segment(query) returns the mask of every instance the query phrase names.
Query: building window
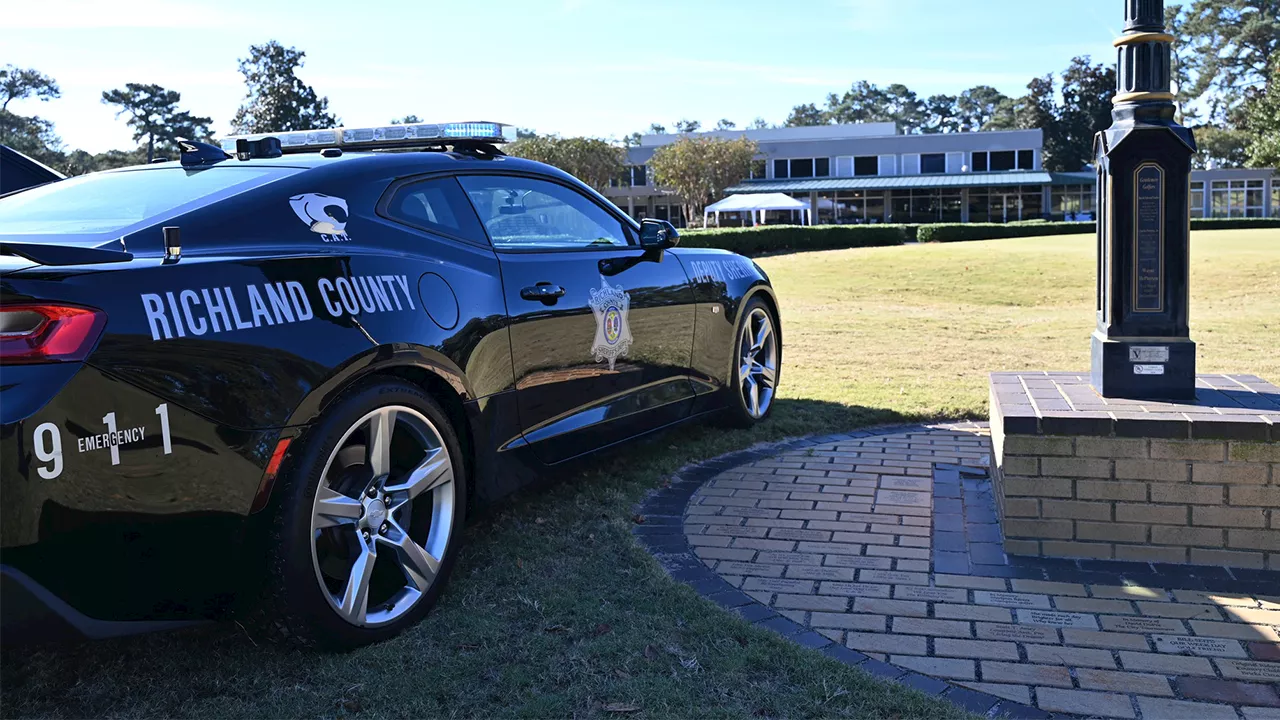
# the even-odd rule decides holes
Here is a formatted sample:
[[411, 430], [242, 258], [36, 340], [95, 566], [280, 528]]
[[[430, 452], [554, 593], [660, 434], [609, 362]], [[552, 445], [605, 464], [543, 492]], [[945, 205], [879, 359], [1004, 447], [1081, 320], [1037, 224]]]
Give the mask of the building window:
[[1034, 151], [1030, 150], [1020, 150], [1017, 154], [1017, 168], [1020, 170], [1034, 170]]
[[1016, 169], [1016, 153], [1013, 151], [1000, 151], [996, 152], [991, 152], [989, 165], [991, 171], [1010, 171]]
[[1054, 220], [1084, 220], [1094, 217], [1095, 189], [1093, 185], [1065, 185], [1052, 188], [1050, 212]]
[[825, 157], [814, 159], [814, 177], [830, 177], [830, 159]]
[[1264, 180], [1251, 180], [1213, 181], [1211, 187], [1211, 217], [1261, 217], [1265, 216]]
[[1273, 178], [1272, 182], [1271, 201], [1272, 208], [1271, 213], [1271, 217], [1280, 217], [1280, 179]]
[[921, 166], [920, 170], [921, 174], [942, 174], [946, 172], [946, 157], [945, 153], [934, 153], [930, 154], [921, 154]]
[[854, 176], [875, 176], [879, 174], [879, 160], [878, 156], [859, 156], [854, 158]]
[[814, 176], [813, 159], [792, 159], [790, 162], [790, 178], [810, 178]]
[[773, 175], [775, 179], [785, 179], [789, 177], [788, 167], [789, 168], [788, 161], [784, 159], [778, 159], [773, 161], [774, 171]]
[[989, 170], [988, 163], [988, 153], [984, 152], [974, 152], [972, 155], [972, 172], [986, 172]]
[[865, 192], [859, 191], [843, 191], [836, 193], [834, 207], [834, 223], [843, 225], [852, 224], [871, 224], [884, 222], [884, 193], [880, 191]]
[[1204, 218], [1204, 196], [1205, 190], [1203, 181], [1194, 181], [1190, 183], [1190, 216], [1193, 218]]
[[630, 180], [632, 186], [638, 186], [642, 187], [647, 185], [647, 166], [644, 165], [630, 166]]
[[796, 158], [787, 160], [783, 159], [774, 160], [774, 177], [778, 179], [797, 178], [830, 177], [830, 158]]
[[1024, 170], [1034, 170], [1034, 150], [1020, 150], [1016, 151], [984, 151], [972, 153], [972, 171], [976, 172]]
[[765, 179], [767, 170], [767, 161], [763, 159], [757, 159], [752, 161], [751, 165], [750, 174], [750, 179]]

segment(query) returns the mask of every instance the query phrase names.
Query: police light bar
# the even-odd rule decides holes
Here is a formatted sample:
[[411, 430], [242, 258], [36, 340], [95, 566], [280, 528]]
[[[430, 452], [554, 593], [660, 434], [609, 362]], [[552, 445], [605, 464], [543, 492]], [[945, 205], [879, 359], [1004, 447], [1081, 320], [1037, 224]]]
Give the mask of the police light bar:
[[334, 147], [350, 150], [364, 150], [421, 147], [425, 145], [446, 145], [458, 141], [493, 143], [513, 142], [516, 138], [516, 127], [493, 122], [455, 122], [439, 124], [423, 123], [402, 124], [360, 128], [341, 128], [232, 136], [220, 140], [220, 146], [229, 153], [236, 153], [237, 140], [254, 141], [269, 137], [277, 138], [284, 153], [295, 153]]

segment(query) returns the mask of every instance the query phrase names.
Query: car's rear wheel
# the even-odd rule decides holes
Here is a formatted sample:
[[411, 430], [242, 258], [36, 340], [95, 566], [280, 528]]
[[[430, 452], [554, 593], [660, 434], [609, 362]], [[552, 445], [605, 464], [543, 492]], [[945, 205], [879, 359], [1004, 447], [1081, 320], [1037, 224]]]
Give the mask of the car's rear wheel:
[[758, 298], [753, 298], [744, 309], [737, 329], [734, 352], [733, 395], [727, 414], [729, 423], [739, 427], [748, 427], [768, 417], [772, 409], [778, 383], [781, 357], [779, 339], [775, 318], [767, 304]]
[[341, 398], [304, 437], [302, 451], [290, 468], [279, 509], [273, 567], [281, 582], [268, 578], [269, 619], [278, 632], [304, 644], [345, 650], [392, 637], [423, 618], [438, 597], [456, 555], [465, 515], [467, 478], [459, 443], [448, 418], [437, 403], [413, 386], [395, 379], [364, 384]]

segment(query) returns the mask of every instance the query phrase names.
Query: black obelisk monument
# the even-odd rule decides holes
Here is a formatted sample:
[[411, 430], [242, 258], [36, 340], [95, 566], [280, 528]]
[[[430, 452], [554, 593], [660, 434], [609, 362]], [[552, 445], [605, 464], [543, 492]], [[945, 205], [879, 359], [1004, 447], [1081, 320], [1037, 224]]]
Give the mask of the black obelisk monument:
[[1125, 0], [1125, 33], [1113, 42], [1118, 51], [1117, 93], [1113, 100], [1113, 126], [1096, 136], [1098, 232], [1097, 328], [1092, 337], [1092, 386], [1104, 397], [1151, 399], [1191, 399], [1195, 393], [1195, 344], [1190, 340], [1188, 327], [1189, 275], [1189, 177], [1196, 144], [1190, 130], [1176, 123], [1171, 83], [1171, 36], [1164, 31], [1163, 0]]

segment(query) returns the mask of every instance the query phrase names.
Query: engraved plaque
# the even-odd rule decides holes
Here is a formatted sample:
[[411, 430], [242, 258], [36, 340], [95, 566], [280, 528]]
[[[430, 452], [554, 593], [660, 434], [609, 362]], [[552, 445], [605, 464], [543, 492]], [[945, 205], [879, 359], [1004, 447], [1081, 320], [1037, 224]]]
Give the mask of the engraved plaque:
[[1017, 609], [1015, 612], [1019, 623], [1023, 623], [1058, 627], [1077, 628], [1098, 630], [1097, 622], [1093, 615], [1079, 613], [1059, 612], [1040, 610]]
[[1243, 658], [1247, 656], [1240, 641], [1209, 637], [1154, 635], [1153, 639], [1159, 652], [1174, 653], [1186, 653], [1194, 655], [1222, 657]]
[[1008, 593], [985, 591], [974, 591], [974, 603], [981, 605], [991, 605], [1003, 607], [1049, 609], [1049, 602], [1046, 596], [1039, 595]]
[[1164, 172], [1157, 164], [1147, 163], [1138, 167], [1135, 173], [1133, 272], [1133, 313], [1156, 313], [1164, 311], [1163, 299], [1164, 295], [1163, 256], [1165, 230], [1164, 225]]
[[1136, 375], [1165, 375], [1165, 365], [1137, 364], [1133, 366], [1135, 376]]
[[1224, 677], [1234, 679], [1257, 680], [1274, 682], [1280, 680], [1280, 663], [1275, 663], [1235, 660], [1216, 660], [1218, 665]]
[[1170, 358], [1170, 348], [1167, 346], [1140, 346], [1129, 348], [1129, 358], [1130, 362], [1139, 363], [1167, 363]]

